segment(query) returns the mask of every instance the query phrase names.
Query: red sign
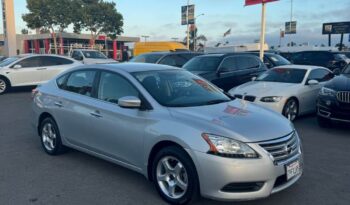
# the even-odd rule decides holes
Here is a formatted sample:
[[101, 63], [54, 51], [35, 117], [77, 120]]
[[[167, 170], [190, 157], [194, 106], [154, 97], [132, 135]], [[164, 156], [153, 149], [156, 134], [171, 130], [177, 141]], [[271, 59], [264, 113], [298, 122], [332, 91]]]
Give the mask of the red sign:
[[98, 40], [106, 40], [106, 36], [102, 35], [99, 35], [98, 38]]
[[277, 0], [245, 0], [245, 6], [255, 5], [256, 4], [267, 3], [275, 1], [279, 1]]

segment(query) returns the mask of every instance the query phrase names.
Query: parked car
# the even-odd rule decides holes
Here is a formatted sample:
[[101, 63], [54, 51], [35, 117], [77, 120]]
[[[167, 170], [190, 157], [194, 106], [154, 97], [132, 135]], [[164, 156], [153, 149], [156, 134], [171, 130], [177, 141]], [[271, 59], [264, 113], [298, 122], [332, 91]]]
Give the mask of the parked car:
[[283, 57], [289, 61], [291, 61], [293, 57], [294, 53], [295, 52], [278, 52], [279, 55]]
[[337, 71], [338, 72], [343, 69], [346, 65], [350, 63], [350, 59], [347, 58], [343, 55], [329, 51], [301, 51], [303, 52], [298, 52], [293, 55], [292, 58], [291, 62], [294, 64], [303, 65], [312, 65], [326, 67], [333, 71]]
[[[263, 61], [266, 66], [269, 69], [278, 66], [290, 65], [291, 63], [291, 62], [280, 55], [273, 53], [266, 52], [265, 54], [264, 52], [264, 57]], [[259, 52], [247, 52], [247, 53], [255, 55], [259, 57]]]
[[287, 188], [296, 182], [302, 174], [303, 160], [301, 145], [298, 134], [289, 121], [276, 113], [249, 103], [244, 104], [226, 95], [209, 82], [185, 70], [163, 65], [126, 63], [120, 64], [82, 66], [64, 73], [47, 83], [37, 88], [33, 96], [33, 123], [39, 134], [44, 151], [52, 156], [63, 152], [65, 147], [70, 147], [107, 160], [141, 173], [153, 182], [161, 197], [171, 204], [185, 204], [194, 200], [200, 194], [205, 197], [223, 200], [245, 200], [265, 197]]
[[282, 114], [290, 120], [293, 121], [299, 116], [308, 113], [316, 112], [316, 101], [318, 93], [322, 86], [328, 81], [334, 77], [334, 75], [329, 69], [321, 67], [313, 66], [288, 65], [274, 68], [264, 73], [252, 81], [237, 87], [229, 91], [232, 96], [256, 103], [265, 107], [276, 111]]
[[118, 61], [109, 58], [99, 51], [90, 49], [73, 49], [71, 53], [70, 54], [71, 57], [78, 61], [80, 61], [84, 64], [97, 64], [114, 63], [118, 63]]
[[61, 72], [65, 70], [76, 66], [81, 65], [81, 63], [72, 59], [66, 57], [55, 55], [19, 55], [21, 56], [10, 57], [1, 62], [0, 63], [0, 95], [6, 92], [12, 87], [37, 85], [47, 81], [55, 76]]
[[336, 77], [325, 85], [321, 90], [318, 97], [317, 104], [317, 111], [318, 121], [320, 126], [325, 127], [330, 126], [332, 121], [345, 122], [350, 123], [350, 64], [343, 70], [341, 75]]
[[225, 91], [242, 84], [251, 80], [252, 77], [257, 76], [261, 73], [266, 71], [267, 69], [264, 64], [257, 56], [245, 53], [229, 53], [225, 54], [209, 54], [196, 57], [192, 59], [183, 66], [183, 68], [206, 79]]
[[7, 58], [8, 57], [2, 56], [0, 56], [0, 62], [1, 62]]
[[202, 53], [192, 52], [151, 52], [153, 53], [148, 53], [139, 55], [130, 60], [130, 62], [137, 63], [149, 63], [166, 65], [178, 67], [182, 67], [184, 64], [194, 57], [201, 55], [202, 55]]
[[346, 56], [346, 57], [350, 59], [350, 51], [341, 51], [337, 52], [333, 52], [335, 53], [342, 54]]

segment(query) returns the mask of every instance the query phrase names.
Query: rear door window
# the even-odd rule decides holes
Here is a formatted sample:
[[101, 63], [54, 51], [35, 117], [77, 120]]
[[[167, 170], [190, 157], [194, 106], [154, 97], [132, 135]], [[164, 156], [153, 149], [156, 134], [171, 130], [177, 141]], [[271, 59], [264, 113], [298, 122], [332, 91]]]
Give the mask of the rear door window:
[[19, 65], [23, 68], [38, 67], [42, 66], [41, 65], [41, 58], [40, 56], [36, 56], [34, 57], [30, 57], [22, 60], [15, 64], [14, 67], [15, 65]]
[[93, 84], [95, 79], [96, 71], [86, 70], [82, 71], [77, 71], [72, 73], [69, 77], [66, 84], [65, 89], [65, 90], [83, 95], [88, 96], [92, 96]]

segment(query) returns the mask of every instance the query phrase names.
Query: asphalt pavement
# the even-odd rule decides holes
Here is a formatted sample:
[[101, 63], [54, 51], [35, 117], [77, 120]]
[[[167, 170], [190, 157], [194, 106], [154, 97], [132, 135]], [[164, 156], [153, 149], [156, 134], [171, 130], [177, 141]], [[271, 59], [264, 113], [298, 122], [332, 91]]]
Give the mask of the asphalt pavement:
[[[30, 114], [31, 104], [30, 89], [24, 89], [0, 96], [0, 205], [14, 204], [18, 205], [25, 204], [90, 205], [88, 204], [110, 205], [114, 204], [147, 205], [165, 204], [158, 195], [153, 185], [141, 175], [119, 166], [77, 151], [71, 151], [59, 156], [49, 156], [43, 152], [37, 135], [30, 125], [31, 118]], [[350, 205], [350, 127], [343, 125], [337, 125], [330, 129], [322, 129], [318, 127], [315, 116], [311, 115], [296, 120], [295, 125], [303, 142], [305, 167], [303, 176], [296, 184], [288, 189], [264, 199], [246, 202], [219, 202], [206, 199], [202, 199], [196, 204], [202, 204], [269, 205], [314, 205]]]

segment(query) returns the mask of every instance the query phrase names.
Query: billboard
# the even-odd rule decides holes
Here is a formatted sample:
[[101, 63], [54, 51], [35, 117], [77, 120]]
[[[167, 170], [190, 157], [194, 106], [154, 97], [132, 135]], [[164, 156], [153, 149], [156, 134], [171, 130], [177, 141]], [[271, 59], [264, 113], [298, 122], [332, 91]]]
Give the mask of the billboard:
[[[194, 24], [195, 24], [195, 15], [194, 17], [195, 13], [194, 14], [195, 10], [195, 5], [190, 5], [186, 6], [182, 6], [181, 9], [181, 25]], [[188, 23], [187, 20], [187, 8], [188, 10]]]
[[279, 1], [277, 0], [245, 0], [245, 6], [248, 6], [258, 4], [271, 2], [275, 1]]
[[297, 23], [296, 21], [292, 21], [290, 22], [286, 22], [285, 25], [285, 34], [296, 34], [296, 27]]
[[350, 33], [350, 22], [336, 22], [334, 23], [324, 23], [322, 29], [322, 34], [337, 34]]

